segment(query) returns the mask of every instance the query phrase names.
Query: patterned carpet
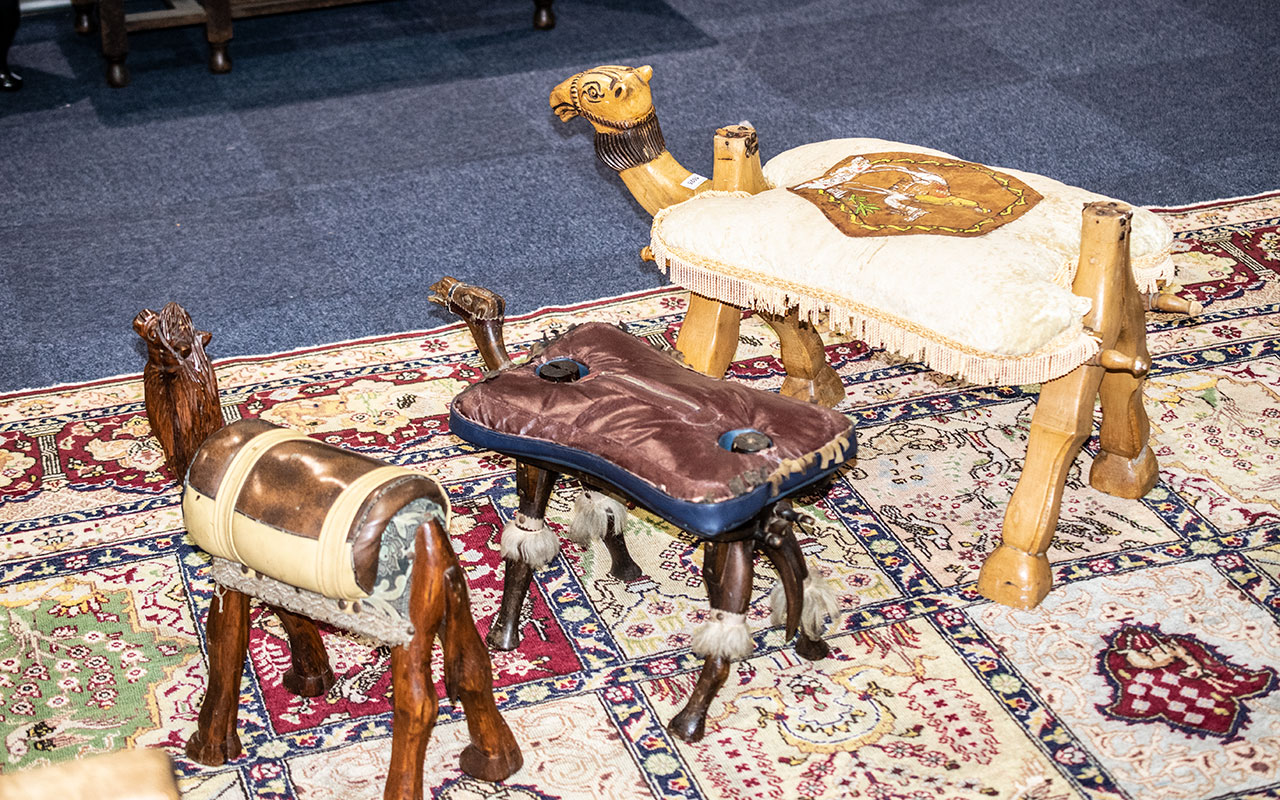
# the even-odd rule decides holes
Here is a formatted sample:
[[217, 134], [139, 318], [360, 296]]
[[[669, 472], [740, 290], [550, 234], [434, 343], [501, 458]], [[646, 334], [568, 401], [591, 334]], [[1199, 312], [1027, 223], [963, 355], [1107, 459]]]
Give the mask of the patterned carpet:
[[[1037, 387], [973, 388], [850, 341], [831, 340], [827, 350], [849, 390], [843, 409], [859, 421], [860, 453], [825, 496], [804, 499], [817, 521], [801, 546], [841, 595], [829, 660], [799, 660], [767, 620], [772, 570], [761, 568], [751, 614], [758, 650], [736, 668], [710, 711], [707, 738], [691, 747], [663, 730], [692, 685], [699, 661], [687, 649], [689, 630], [707, 608], [692, 539], [639, 512], [631, 517], [630, 546], [648, 577], [626, 584], [609, 577], [603, 546], [585, 552], [570, 543], [537, 577], [520, 650], [493, 654], [499, 705], [524, 749], [525, 767], [501, 786], [477, 783], [455, 767], [467, 735], [459, 712], [446, 701], [427, 756], [427, 785], [442, 798], [1021, 798], [1280, 798], [1280, 197], [1279, 193], [1162, 211], [1176, 230], [1180, 282], [1207, 307], [1201, 317], [1149, 316], [1154, 368], [1146, 393], [1162, 480], [1141, 502], [1095, 493], [1084, 481], [1094, 442], [1071, 473], [1052, 559], [1057, 586], [1039, 609], [1021, 613], [980, 600], [972, 586], [982, 558], [993, 546], [1019, 467]], [[211, 598], [207, 557], [185, 541], [175, 487], [143, 415], [141, 381], [136, 377], [0, 397], [0, 727], [6, 772], [130, 746], [166, 747], [175, 757], [188, 798], [378, 798], [389, 757], [388, 654], [328, 629], [324, 641], [340, 681], [323, 699], [296, 699], [279, 686], [289, 658], [279, 622], [263, 614], [252, 634], [239, 728], [248, 755], [221, 769], [200, 768], [180, 755], [202, 697], [205, 669], [201, 623]], [[482, 373], [469, 336], [458, 327], [218, 364], [226, 415], [262, 417], [439, 477], [455, 504], [453, 539], [468, 569], [474, 610], [483, 633], [500, 597], [497, 533], [514, 508], [512, 464], [453, 439], [445, 423], [448, 400]], [[685, 299], [665, 290], [542, 312], [508, 324], [507, 341], [519, 352], [551, 330], [586, 320], [626, 321], [633, 333], [673, 343]], [[775, 391], [782, 381], [775, 337], [751, 317], [730, 378]], [[566, 482], [553, 497], [550, 521], [563, 526], [578, 487]]]

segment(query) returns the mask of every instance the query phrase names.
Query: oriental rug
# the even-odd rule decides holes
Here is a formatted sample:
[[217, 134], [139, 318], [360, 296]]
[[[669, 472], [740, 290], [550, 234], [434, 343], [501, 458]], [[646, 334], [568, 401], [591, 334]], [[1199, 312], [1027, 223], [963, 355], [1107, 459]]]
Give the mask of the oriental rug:
[[[1154, 365], [1146, 392], [1161, 480], [1140, 502], [1107, 497], [1086, 486], [1094, 440], [1071, 471], [1054, 548], [1055, 588], [1039, 608], [1024, 613], [986, 602], [973, 591], [977, 568], [998, 537], [1003, 510], [1018, 476], [1037, 386], [968, 386], [850, 340], [828, 338], [827, 352], [849, 391], [841, 408], [859, 422], [860, 452], [825, 495], [802, 498], [815, 520], [801, 546], [840, 596], [828, 660], [799, 660], [769, 621], [770, 568], [760, 568], [750, 615], [757, 643], [711, 706], [706, 739], [689, 746], [663, 729], [691, 688], [700, 660], [688, 652], [689, 630], [707, 612], [698, 552], [691, 538], [640, 511], [632, 514], [628, 541], [647, 577], [626, 584], [608, 576], [606, 551], [568, 545], [536, 578], [518, 651], [493, 654], [498, 703], [523, 749], [525, 766], [500, 786], [475, 781], [456, 769], [467, 736], [460, 711], [445, 701], [427, 756], [427, 785], [440, 798], [880, 798], [885, 799], [1280, 798], [1280, 198], [1280, 192], [1160, 211], [1176, 230], [1180, 291], [1206, 304], [1195, 318], [1152, 313], [1148, 319]], [[202, 631], [211, 596], [208, 558], [184, 537], [176, 487], [148, 430], [137, 376], [0, 397], [0, 737], [5, 773], [127, 747], [161, 747], [173, 754], [187, 798], [380, 798], [390, 751], [388, 652], [327, 628], [324, 640], [339, 681], [325, 698], [294, 698], [280, 687], [289, 656], [280, 624], [257, 607], [239, 719], [246, 755], [221, 768], [203, 768], [181, 755], [202, 698], [206, 664]], [[485, 632], [501, 594], [498, 533], [515, 506], [512, 462], [460, 442], [447, 430], [447, 403], [484, 372], [468, 334], [457, 326], [217, 364], [226, 417], [260, 417], [437, 477], [449, 489], [455, 513], [451, 532], [468, 574], [476, 621]], [[553, 331], [588, 319], [624, 323], [635, 334], [672, 345], [687, 300], [679, 291], [659, 290], [534, 314], [508, 323], [506, 341], [519, 353]], [[729, 379], [776, 391], [783, 378], [773, 334], [750, 316]], [[565, 480], [553, 496], [550, 523], [563, 526], [579, 486]]]

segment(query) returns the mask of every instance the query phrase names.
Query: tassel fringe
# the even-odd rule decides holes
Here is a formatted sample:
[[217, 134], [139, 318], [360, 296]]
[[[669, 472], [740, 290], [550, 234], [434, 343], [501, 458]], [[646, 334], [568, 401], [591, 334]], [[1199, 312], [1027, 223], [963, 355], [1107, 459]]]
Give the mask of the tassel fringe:
[[[803, 584], [803, 605], [799, 629], [812, 640], [824, 637], [828, 627], [828, 620], [836, 617], [839, 607], [836, 594], [828, 581], [810, 572]], [[773, 589], [770, 596], [771, 610], [771, 623], [776, 626], [785, 623], [787, 612], [787, 601], [783, 586], [779, 583]]]
[[589, 546], [592, 540], [603, 538], [608, 532], [611, 523], [616, 533], [622, 534], [627, 518], [627, 511], [625, 505], [609, 495], [593, 490], [584, 488], [575, 501], [572, 519], [565, 536], [584, 548]]
[[531, 520], [518, 513], [516, 517], [503, 528], [500, 541], [501, 553], [505, 559], [526, 563], [535, 570], [544, 566], [552, 560], [559, 551], [558, 537], [547, 525], [544, 520]]
[[[972, 348], [916, 324], [842, 296], [817, 291], [805, 285], [786, 282], [766, 274], [727, 265], [669, 246], [658, 234], [666, 208], [654, 217], [651, 246], [655, 261], [674, 283], [695, 293], [739, 307], [781, 315], [797, 307], [800, 319], [816, 325], [822, 318], [834, 332], [853, 335], [872, 346], [886, 349], [925, 364], [930, 368], [979, 385], [1016, 385], [1040, 383], [1062, 376], [1092, 357], [1099, 351], [1099, 342], [1085, 331], [1082, 324], [1063, 332], [1034, 352], [1008, 357]], [[1153, 291], [1158, 284], [1173, 277], [1175, 267], [1168, 251], [1131, 263], [1131, 270], [1140, 291]], [[1064, 264], [1054, 279], [1068, 288], [1076, 270], [1076, 263]]]
[[695, 654], [705, 657], [721, 656], [732, 660], [743, 660], [752, 652], [753, 646], [745, 615], [713, 609], [711, 617], [694, 630], [690, 642], [691, 649]]

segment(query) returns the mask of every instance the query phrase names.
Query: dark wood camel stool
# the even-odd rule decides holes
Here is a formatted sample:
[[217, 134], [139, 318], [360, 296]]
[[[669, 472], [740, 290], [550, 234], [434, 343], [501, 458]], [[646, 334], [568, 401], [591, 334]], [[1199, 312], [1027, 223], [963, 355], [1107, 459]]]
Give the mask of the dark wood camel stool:
[[460, 315], [467, 323], [492, 374], [459, 394], [452, 403], [449, 428], [461, 439], [517, 459], [518, 512], [500, 537], [505, 569], [503, 598], [487, 639], [491, 646], [508, 650], [520, 644], [519, 617], [534, 571], [554, 558], [559, 542], [543, 518], [557, 473], [578, 477], [586, 488], [569, 536], [578, 540], [600, 536], [611, 554], [613, 576], [632, 579], [640, 574], [621, 535], [626, 508], [603, 498], [601, 489], [627, 498], [705, 541], [703, 576], [714, 613], [693, 635], [691, 649], [706, 659], [689, 701], [667, 727], [679, 738], [693, 742], [703, 737], [708, 706], [727, 678], [731, 661], [749, 656], [753, 647], [746, 621], [756, 552], [765, 555], [778, 571], [783, 592], [774, 594], [774, 623], [784, 621], [788, 640], [796, 636], [796, 653], [809, 660], [825, 658], [829, 649], [821, 637], [834, 606], [831, 590], [810, 575], [792, 529], [800, 517], [787, 498], [826, 479], [855, 453], [853, 425], [839, 412], [731, 382], [712, 379], [682, 365], [676, 358], [613, 326], [596, 322], [575, 327], [539, 349], [520, 366], [509, 359], [502, 336], [504, 301], [492, 292], [445, 278], [433, 285], [431, 299]]
[[[287, 689], [302, 696], [323, 696], [335, 682], [315, 621], [321, 620], [391, 647], [393, 710], [391, 762], [383, 797], [401, 800], [422, 800], [424, 752], [439, 709], [430, 666], [433, 639], [440, 638], [444, 657], [444, 683], [450, 699], [463, 705], [472, 742], [460, 757], [461, 770], [483, 780], [500, 781], [521, 767], [522, 755], [493, 698], [491, 663], [472, 619], [465, 578], [447, 535], [448, 498], [441, 487], [425, 475], [338, 448], [259, 420], [245, 419], [223, 427], [214, 426], [217, 390], [203, 346], [210, 336], [194, 329], [186, 312], [172, 302], [158, 314], [145, 310], [134, 323], [148, 343], [150, 358], [144, 377], [147, 408], [172, 469], [185, 477], [183, 520], [194, 542], [213, 556], [211, 572], [216, 588], [206, 627], [209, 650], [209, 681], [196, 730], [186, 745], [187, 756], [203, 764], [218, 765], [241, 754], [236, 727], [240, 681], [247, 651], [250, 596], [263, 600], [280, 618], [290, 639], [292, 667], [283, 680]], [[215, 427], [194, 450], [200, 426]]]

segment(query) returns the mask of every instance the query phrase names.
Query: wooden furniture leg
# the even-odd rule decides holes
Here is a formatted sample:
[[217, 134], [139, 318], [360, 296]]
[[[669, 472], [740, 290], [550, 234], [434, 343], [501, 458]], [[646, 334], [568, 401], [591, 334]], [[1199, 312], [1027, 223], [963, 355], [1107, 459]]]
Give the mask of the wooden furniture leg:
[[130, 74], [125, 63], [128, 52], [128, 45], [123, 0], [101, 0], [98, 4], [100, 32], [103, 56], [106, 61], [106, 81], [111, 88], [123, 88], [130, 83]]
[[238, 756], [242, 750], [237, 730], [240, 685], [248, 644], [248, 596], [240, 592], [219, 587], [212, 601], [206, 626], [209, 655], [207, 687], [199, 715], [197, 729], [187, 743], [185, 753], [193, 760], [209, 766], [218, 766]]
[[1131, 210], [1120, 202], [1096, 202], [1084, 208], [1080, 260], [1072, 291], [1094, 301], [1083, 323], [1099, 337], [1102, 350], [1093, 363], [1081, 365], [1067, 375], [1044, 383], [1032, 420], [1023, 472], [1007, 507], [1000, 546], [985, 560], [976, 586], [984, 597], [1015, 608], [1028, 609], [1038, 605], [1052, 586], [1052, 575], [1046, 554], [1055, 532], [1067, 473], [1092, 427], [1092, 411], [1108, 364], [1142, 371], [1142, 367], [1115, 348], [1125, 323], [1126, 285], [1132, 282], [1128, 258], [1128, 239]]
[[553, 0], [534, 0], [535, 9], [533, 19], [533, 27], [538, 30], [549, 30], [554, 28], [556, 20], [554, 12], [552, 8]]
[[787, 375], [779, 393], [783, 395], [830, 407], [837, 405], [845, 396], [845, 391], [838, 373], [828, 364], [821, 338], [811, 324], [799, 320], [798, 310], [793, 309], [784, 316], [765, 314], [760, 315], [778, 335], [781, 347], [781, 360]]
[[793, 520], [795, 516], [791, 509], [790, 502], [784, 500], [776, 505], [766, 525], [758, 547], [775, 567], [785, 592], [787, 607], [785, 633], [788, 641], [795, 637], [797, 654], [810, 661], [826, 658], [830, 652], [829, 645], [821, 638], [812, 636], [801, 624], [805, 601], [804, 585], [808, 577], [808, 571], [803, 554], [795, 537]]
[[464, 570], [460, 565], [443, 528], [432, 521], [426, 539], [426, 546], [416, 558], [426, 560], [426, 568], [442, 576], [445, 613], [438, 634], [442, 644], [446, 691], [452, 701], [462, 703], [471, 740], [460, 756], [460, 768], [469, 775], [489, 781], [502, 780], [522, 767], [522, 757], [518, 745], [497, 708], [493, 694], [491, 661], [474, 625], [467, 589]]
[[210, 72], [216, 74], [225, 74], [231, 72], [232, 64], [228, 51], [228, 46], [232, 36], [232, 16], [230, 0], [202, 0], [207, 17], [206, 24], [206, 38], [209, 45], [208, 67]]
[[21, 76], [11, 70], [7, 61], [8, 53], [19, 26], [21, 18], [20, 9], [18, 0], [0, 0], [0, 91], [18, 91], [22, 86], [23, 81]]
[[1143, 404], [1145, 376], [1150, 360], [1145, 337], [1145, 303], [1131, 276], [1127, 276], [1123, 305], [1122, 325], [1114, 349], [1133, 360], [1139, 374], [1119, 370], [1107, 372], [1101, 381], [1100, 394], [1102, 417], [1100, 429], [1100, 451], [1091, 468], [1090, 484], [1099, 491], [1123, 498], [1136, 499], [1146, 495], [1158, 480], [1158, 463], [1149, 445], [1150, 423]]
[[76, 34], [87, 35], [93, 31], [93, 13], [97, 5], [97, 0], [72, 0], [73, 14], [73, 27]]
[[408, 644], [394, 647], [391, 653], [393, 722], [391, 759], [384, 794], [385, 800], [420, 800], [423, 796], [423, 763], [426, 747], [438, 714], [438, 700], [431, 672], [431, 655], [433, 641], [445, 615], [445, 590], [436, 563], [419, 561], [417, 554], [428, 552], [424, 524], [415, 534], [415, 562], [410, 581], [410, 601], [409, 614], [414, 626], [414, 635]]
[[[737, 349], [742, 310], [733, 306], [691, 292], [687, 311], [675, 346], [684, 356], [686, 364], [698, 371], [716, 378], [723, 376]], [[745, 191], [755, 194], [768, 188], [760, 164], [758, 138], [755, 128], [745, 125], [734, 125], [717, 130], [713, 145], [714, 154], [712, 188], [717, 191]]]
[[[520, 643], [520, 613], [529, 589], [533, 569], [527, 562], [504, 557], [504, 580], [502, 601], [485, 640], [490, 646], [503, 651], [515, 649]], [[519, 502], [516, 518], [517, 525], [530, 530], [541, 528], [544, 524], [546, 508], [556, 477], [555, 473], [524, 463], [517, 463], [516, 480]]]
[[[720, 611], [736, 614], [745, 614], [749, 604], [753, 572], [754, 540], [748, 538], [724, 542], [709, 542], [705, 543], [703, 574], [713, 612]], [[706, 716], [710, 703], [727, 679], [731, 663], [728, 657], [712, 655], [707, 657], [687, 703], [667, 726], [671, 733], [686, 742], [696, 742], [704, 736]]]
[[291, 669], [285, 673], [282, 680], [284, 687], [297, 696], [316, 697], [325, 695], [334, 684], [336, 680], [315, 621], [277, 606], [270, 607], [280, 620], [289, 639], [291, 655]]
[[676, 347], [683, 356], [686, 364], [701, 373], [718, 378], [723, 376], [732, 360], [738, 345], [742, 312], [739, 308], [691, 293], [688, 308], [677, 338]]
[[613, 577], [625, 582], [633, 581], [643, 576], [643, 571], [630, 554], [625, 541], [622, 521], [614, 519], [611, 514], [608, 519], [607, 528], [602, 540], [611, 557], [611, 563], [609, 574]]

